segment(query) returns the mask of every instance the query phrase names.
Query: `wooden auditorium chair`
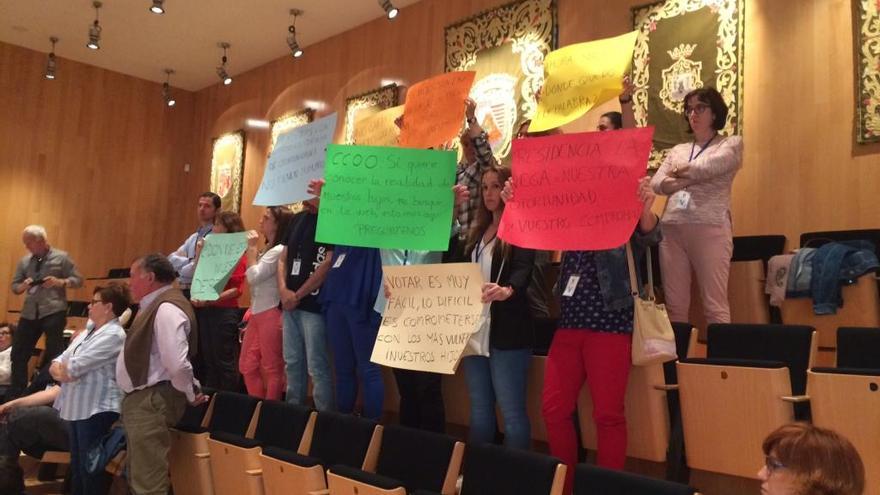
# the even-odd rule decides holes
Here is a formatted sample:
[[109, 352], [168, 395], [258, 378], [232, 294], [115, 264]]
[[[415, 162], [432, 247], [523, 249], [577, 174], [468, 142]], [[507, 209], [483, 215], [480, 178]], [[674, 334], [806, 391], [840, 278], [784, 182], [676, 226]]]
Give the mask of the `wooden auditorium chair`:
[[808, 374], [807, 392], [810, 398], [812, 420], [815, 425], [836, 431], [851, 441], [862, 458], [866, 472], [866, 495], [880, 495], [880, 328], [842, 328], [837, 331], [838, 345], [838, 362], [836, 368], [813, 368]]
[[328, 470], [327, 477], [330, 495], [405, 495], [419, 489], [432, 491], [445, 495], [455, 495], [464, 449], [464, 444], [446, 435], [394, 425], [384, 427], [375, 475], [352, 466], [334, 465]]
[[327, 494], [326, 467], [339, 465], [359, 468], [370, 473], [375, 472], [383, 428], [373, 421], [347, 414], [328, 412], [318, 412], [311, 441], [303, 443], [297, 451], [273, 446], [266, 446], [260, 455], [264, 488], [267, 495], [310, 495], [314, 492]]
[[211, 472], [212, 468], [208, 440], [211, 433], [224, 432], [245, 436], [253, 434], [259, 410], [260, 399], [246, 395], [229, 392], [217, 392], [211, 400], [205, 425], [193, 428], [189, 425], [179, 425], [171, 430], [172, 441], [169, 456], [169, 462], [172, 485], [175, 495], [212, 495], [214, 491]]
[[[628, 431], [627, 456], [661, 463], [667, 459], [667, 451], [670, 445], [670, 408], [668, 398], [669, 391], [675, 389], [674, 373], [669, 377], [666, 368], [674, 366], [673, 362], [666, 364], [656, 364], [648, 366], [631, 367], [629, 376], [625, 401], [625, 411]], [[588, 387], [584, 384], [578, 398], [577, 416], [581, 434], [581, 443], [584, 448], [595, 451], [597, 447], [597, 436], [595, 424], [592, 417], [593, 407]], [[687, 356], [692, 342], [696, 341], [697, 331], [687, 323], [681, 324], [675, 323], [677, 352], [681, 356]]]
[[[817, 330], [819, 354], [817, 356], [817, 365], [826, 366], [834, 366], [837, 339], [836, 334], [837, 329], [843, 327], [880, 327], [880, 280], [875, 273], [867, 273], [857, 279], [854, 284], [842, 286], [841, 293], [844, 303], [834, 315], [814, 315], [812, 298], [784, 299], [781, 309], [782, 321], [787, 324], [812, 325]], [[817, 248], [828, 242], [835, 242], [859, 240], [867, 240], [873, 242], [876, 247], [876, 251], [880, 256], [880, 229], [856, 230], [812, 232], [802, 234], [800, 238], [801, 247]]]
[[696, 495], [696, 490], [687, 485], [671, 482], [620, 471], [606, 469], [592, 465], [578, 464], [575, 469], [573, 495]]
[[261, 448], [272, 447], [295, 451], [305, 442], [309, 442], [314, 428], [315, 414], [310, 408], [272, 400], [263, 400], [259, 407], [259, 413], [254, 431], [252, 436], [220, 431], [212, 432], [209, 437], [208, 444], [210, 454], [212, 478], [215, 495], [260, 495], [264, 494], [260, 456]]
[[679, 390], [687, 463], [690, 468], [750, 478], [756, 478], [757, 468], [763, 462], [762, 441], [771, 431], [800, 417], [808, 416], [808, 410], [794, 405], [805, 400], [806, 372], [811, 366], [816, 352], [815, 333], [813, 327], [784, 325], [713, 324], [709, 326], [707, 358], [682, 359], [677, 364]]

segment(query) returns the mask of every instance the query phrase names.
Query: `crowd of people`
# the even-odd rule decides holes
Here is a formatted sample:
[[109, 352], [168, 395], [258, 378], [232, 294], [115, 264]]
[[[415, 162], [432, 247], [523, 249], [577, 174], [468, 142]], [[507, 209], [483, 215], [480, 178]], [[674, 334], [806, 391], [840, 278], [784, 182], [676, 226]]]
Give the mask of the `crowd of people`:
[[[494, 442], [498, 434], [495, 409], [500, 408], [506, 447], [530, 449], [531, 427], [527, 411], [527, 376], [534, 344], [534, 308], [546, 307], [549, 301], [536, 301], [535, 272], [548, 262], [549, 254], [512, 245], [496, 236], [505, 205], [514, 200], [516, 187], [509, 169], [496, 162], [487, 135], [476, 120], [474, 101], [464, 102], [466, 125], [460, 137], [462, 155], [453, 189], [454, 209], [447, 252], [414, 251], [331, 245], [315, 240], [323, 179], [309, 184], [310, 198], [296, 214], [283, 205], [265, 208], [256, 230], [247, 230], [239, 214], [222, 210], [220, 197], [208, 191], [198, 198], [198, 227], [173, 254], [147, 254], [132, 262], [129, 284], [96, 287], [89, 305], [89, 325], [63, 349], [67, 289], [84, 283], [69, 255], [49, 244], [46, 230], [36, 225], [25, 228], [22, 239], [29, 254], [19, 262], [12, 283], [13, 293], [26, 295], [10, 351], [11, 324], [0, 326], [0, 385], [4, 376], [4, 353], [11, 358], [10, 384], [0, 415], [31, 407], [45, 417], [43, 423], [61, 424], [67, 440], [51, 439], [71, 451], [73, 494], [106, 493], [109, 479], [102, 471], [91, 472], [84, 461], [88, 450], [119, 419], [128, 438], [129, 483], [133, 494], [167, 493], [169, 430], [188, 406], [207, 400], [200, 387], [245, 392], [256, 397], [307, 404], [309, 379], [315, 408], [381, 419], [385, 394], [381, 366], [369, 361], [390, 289], [383, 284], [383, 266], [454, 262], [476, 262], [485, 280], [482, 290], [483, 313], [461, 359], [470, 405], [469, 443]], [[673, 147], [654, 178], [643, 178], [633, 193], [644, 206], [630, 241], [637, 259], [659, 242], [665, 299], [671, 320], [688, 320], [691, 272], [695, 272], [709, 323], [730, 322], [726, 290], [732, 247], [730, 189], [742, 160], [742, 139], [720, 135], [728, 110], [717, 90], [702, 87], [685, 97], [683, 117], [694, 140]], [[625, 249], [562, 252], [560, 275], [553, 292], [561, 311], [547, 359], [541, 407], [551, 453], [570, 466], [577, 464], [578, 444], [573, 418], [579, 391], [586, 381], [593, 400], [600, 466], [622, 470], [626, 456], [627, 433], [624, 402], [631, 359], [633, 304]], [[806, 425], [793, 425], [772, 433], [763, 446], [767, 460], [760, 473], [767, 494], [830, 493], [857, 494], [864, 483], [862, 466], [851, 444], [833, 433]], [[446, 425], [440, 374], [394, 369], [400, 400], [400, 424], [443, 433]], [[192, 299], [190, 290], [207, 234], [246, 232], [247, 247], [216, 301]], [[26, 392], [28, 362], [40, 334], [45, 334], [49, 378]], [[611, 132], [624, 124], [629, 94], [620, 96], [624, 112], [604, 114], [596, 129]], [[135, 300], [140, 307], [125, 331], [120, 318]], [[528, 120], [519, 127], [517, 138], [528, 139], [560, 131], [530, 133]], [[657, 194], [670, 196], [661, 218], [652, 209]], [[240, 304], [247, 284], [250, 303]], [[825, 483], [838, 491], [814, 491]]]

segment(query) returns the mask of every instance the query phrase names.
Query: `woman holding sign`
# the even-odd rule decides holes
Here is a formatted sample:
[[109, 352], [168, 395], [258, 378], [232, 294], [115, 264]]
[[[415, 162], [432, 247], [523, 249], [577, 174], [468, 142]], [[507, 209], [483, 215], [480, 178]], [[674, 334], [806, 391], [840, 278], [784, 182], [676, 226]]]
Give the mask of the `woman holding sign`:
[[255, 231], [248, 231], [248, 243], [246, 251], [247, 263], [246, 277], [251, 290], [251, 316], [246, 326], [239, 365], [249, 395], [280, 401], [284, 387], [284, 363], [282, 355], [282, 328], [280, 304], [280, 293], [277, 276], [277, 263], [283, 247], [280, 243], [286, 236], [287, 227], [293, 215], [286, 207], [276, 206], [267, 208], [261, 218], [259, 223], [260, 233], [265, 237], [267, 250], [261, 253], [258, 248], [259, 234]]
[[[560, 275], [556, 285], [560, 301], [560, 317], [547, 357], [542, 398], [542, 413], [546, 426], [551, 454], [559, 458], [569, 466], [565, 493], [571, 493], [574, 466], [577, 462], [578, 442], [573, 419], [579, 393], [586, 381], [594, 405], [593, 416], [597, 432], [597, 465], [613, 469], [623, 469], [626, 456], [627, 435], [624, 405], [628, 376], [631, 364], [631, 343], [633, 327], [633, 299], [630, 286], [625, 248], [621, 247], [603, 251], [570, 251], [563, 254]], [[646, 176], [640, 181], [638, 193], [643, 204], [640, 220], [630, 239], [637, 260], [650, 245], [658, 244], [660, 238], [659, 219], [650, 211], [655, 198]], [[502, 194], [506, 200], [512, 200], [514, 184], [508, 181]]]
[[742, 164], [742, 139], [738, 136], [725, 137], [717, 134], [725, 125], [729, 109], [715, 88], [706, 87], [691, 91], [685, 98], [684, 117], [695, 140], [673, 147], [650, 183], [656, 193], [670, 195], [662, 220], [665, 238], [660, 245], [660, 260], [666, 307], [670, 321], [688, 322], [691, 290], [691, 272], [695, 272], [708, 323], [730, 323], [730, 313], [727, 289], [733, 247], [730, 196], [733, 181]]
[[472, 335], [466, 346], [461, 363], [464, 370], [470, 401], [470, 422], [469, 441], [479, 443], [492, 442], [496, 429], [495, 401], [500, 407], [504, 423], [506, 447], [529, 449], [531, 432], [526, 406], [527, 374], [533, 347], [533, 325], [527, 293], [535, 255], [535, 251], [510, 245], [497, 238], [497, 231], [504, 208], [504, 201], [500, 194], [504, 183], [510, 176], [510, 169], [491, 167], [481, 175], [481, 206], [466, 241], [462, 258], [479, 264], [485, 280], [483, 291], [484, 314], [477, 332]]
[[[238, 305], [238, 300], [241, 295], [247, 267], [247, 256], [243, 255], [232, 271], [227, 283], [217, 299], [213, 301], [192, 300], [192, 306], [203, 309], [197, 313], [198, 325], [198, 339], [199, 351], [204, 368], [202, 372], [202, 382], [203, 386], [226, 391], [238, 391], [240, 379], [237, 366], [239, 352], [238, 327], [241, 316]], [[236, 213], [229, 211], [216, 213], [212, 234], [245, 232], [241, 217]], [[200, 239], [196, 245], [194, 264], [197, 266], [205, 239]]]

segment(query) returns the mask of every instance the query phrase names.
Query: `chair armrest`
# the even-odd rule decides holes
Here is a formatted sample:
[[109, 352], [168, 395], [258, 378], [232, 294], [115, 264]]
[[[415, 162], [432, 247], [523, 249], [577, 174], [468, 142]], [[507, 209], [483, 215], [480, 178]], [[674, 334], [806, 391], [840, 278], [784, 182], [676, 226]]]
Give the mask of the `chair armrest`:
[[210, 454], [209, 452], [205, 452], [203, 453], [195, 453], [195, 457], [198, 458], [210, 458]]
[[308, 492], [308, 495], [329, 495], [330, 491], [329, 489], [320, 489], [322, 490], [317, 490]]
[[785, 396], [779, 397], [784, 401], [792, 403], [802, 403], [810, 401], [810, 395], [798, 395], [796, 396]]
[[256, 469], [246, 470], [245, 473], [252, 476], [261, 476], [262, 474], [262, 469], [258, 469], [260, 468]]
[[679, 385], [677, 384], [664, 384], [660, 385], [653, 385], [654, 390], [665, 391], [672, 391], [679, 390]]

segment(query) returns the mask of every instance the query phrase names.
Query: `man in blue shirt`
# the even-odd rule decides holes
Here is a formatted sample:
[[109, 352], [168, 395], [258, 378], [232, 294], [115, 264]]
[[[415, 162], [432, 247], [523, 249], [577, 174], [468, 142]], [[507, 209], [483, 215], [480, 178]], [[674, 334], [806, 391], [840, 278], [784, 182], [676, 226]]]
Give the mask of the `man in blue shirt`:
[[212, 231], [215, 214], [221, 209], [221, 197], [212, 192], [205, 192], [199, 198], [197, 211], [200, 225], [196, 231], [190, 235], [182, 245], [174, 252], [167, 256], [177, 272], [179, 287], [188, 299], [190, 295], [190, 289], [195, 269], [196, 247], [199, 241]]

